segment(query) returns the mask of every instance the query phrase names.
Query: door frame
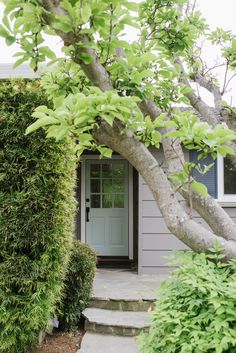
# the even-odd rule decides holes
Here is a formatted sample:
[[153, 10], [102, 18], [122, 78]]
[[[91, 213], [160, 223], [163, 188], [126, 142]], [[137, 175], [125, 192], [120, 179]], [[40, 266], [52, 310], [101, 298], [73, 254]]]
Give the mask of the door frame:
[[[86, 220], [85, 216], [86, 202], [86, 160], [98, 160], [100, 155], [82, 155], [81, 158], [81, 178], [80, 182], [81, 186], [81, 200], [80, 204], [81, 210], [80, 209], [81, 217], [81, 242], [86, 244]], [[134, 244], [133, 235], [133, 168], [128, 161], [128, 255], [130, 260], [134, 260], [134, 252], [133, 248]], [[124, 158], [118, 155], [114, 155], [110, 160], [125, 160]]]

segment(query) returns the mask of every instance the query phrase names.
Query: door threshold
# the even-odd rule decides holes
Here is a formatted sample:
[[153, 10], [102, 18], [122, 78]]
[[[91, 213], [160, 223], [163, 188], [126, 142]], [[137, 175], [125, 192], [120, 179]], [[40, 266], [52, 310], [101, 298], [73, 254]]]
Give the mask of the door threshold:
[[97, 267], [100, 268], [113, 268], [117, 269], [118, 268], [133, 269], [134, 267], [134, 261], [129, 259], [128, 257], [118, 257], [98, 256], [97, 259]]

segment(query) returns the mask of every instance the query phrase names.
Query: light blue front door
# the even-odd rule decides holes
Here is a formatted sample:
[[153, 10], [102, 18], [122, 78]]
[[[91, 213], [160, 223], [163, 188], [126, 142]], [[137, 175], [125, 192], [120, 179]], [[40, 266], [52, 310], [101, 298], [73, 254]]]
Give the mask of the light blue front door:
[[94, 248], [100, 256], [128, 256], [128, 162], [124, 160], [86, 160], [86, 242]]

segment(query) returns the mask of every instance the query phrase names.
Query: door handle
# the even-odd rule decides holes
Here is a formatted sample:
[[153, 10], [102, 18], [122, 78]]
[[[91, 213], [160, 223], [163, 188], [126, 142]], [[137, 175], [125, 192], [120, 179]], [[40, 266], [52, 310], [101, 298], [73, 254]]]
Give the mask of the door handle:
[[90, 207], [86, 207], [86, 222], [89, 222], [89, 217]]

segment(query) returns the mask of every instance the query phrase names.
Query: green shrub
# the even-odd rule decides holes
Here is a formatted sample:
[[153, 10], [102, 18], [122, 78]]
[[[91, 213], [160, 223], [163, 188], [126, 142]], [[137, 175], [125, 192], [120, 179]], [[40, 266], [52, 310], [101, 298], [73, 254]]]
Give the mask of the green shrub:
[[69, 330], [74, 332], [78, 326], [78, 322], [80, 318], [81, 312], [89, 305], [90, 298], [96, 266], [97, 259], [95, 251], [90, 248], [88, 244], [84, 244], [79, 242], [80, 241], [75, 241], [71, 253], [69, 261], [68, 268], [66, 276], [64, 283], [64, 294], [62, 302], [61, 314], [59, 319], [61, 327], [65, 330]]
[[179, 257], [178, 261], [181, 265], [168, 280], [164, 282], [159, 292], [160, 298], [156, 303], [152, 316], [152, 325], [149, 332], [140, 336], [140, 347], [142, 352], [147, 353], [217, 353], [225, 352], [230, 353], [236, 353], [236, 262], [220, 263], [218, 254], [212, 255], [188, 253]]
[[26, 129], [33, 121], [31, 117], [33, 109], [39, 105], [48, 103], [41, 91], [38, 82], [33, 83], [21, 81], [8, 82], [0, 82], [0, 229], [0, 353], [24, 353], [37, 342], [39, 331], [47, 326], [49, 320], [54, 314], [56, 305], [60, 297], [63, 276], [68, 252], [70, 248], [73, 231], [73, 215], [75, 207], [74, 192], [76, 162], [73, 153], [73, 144], [69, 141], [58, 143], [50, 139], [45, 139], [45, 135], [42, 129], [28, 136], [24, 135]]

